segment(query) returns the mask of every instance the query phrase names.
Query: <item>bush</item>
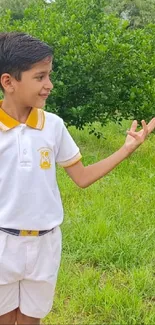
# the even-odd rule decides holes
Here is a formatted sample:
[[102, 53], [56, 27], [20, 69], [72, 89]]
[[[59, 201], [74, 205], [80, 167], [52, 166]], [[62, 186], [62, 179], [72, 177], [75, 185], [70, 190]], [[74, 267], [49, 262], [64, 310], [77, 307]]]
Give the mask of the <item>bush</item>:
[[[154, 49], [155, 25], [148, 26], [143, 29], [129, 30], [127, 22], [113, 16], [104, 14], [104, 1], [74, 0], [59, 0], [49, 5], [38, 4], [34, 4], [25, 10], [24, 18], [20, 21], [11, 21], [11, 15], [9, 11], [5, 19], [5, 30], [18, 30], [27, 32], [45, 41], [54, 48], [54, 70], [53, 75], [54, 89], [47, 103], [47, 110], [55, 112], [63, 118], [68, 125], [74, 125], [79, 128], [83, 128], [87, 124], [97, 121], [104, 125], [109, 120], [120, 122], [123, 118], [135, 118], [140, 121], [143, 117], [148, 121], [154, 114], [155, 94], [154, 94], [155, 60]], [[4, 26], [1, 19], [0, 30], [4, 30]]]

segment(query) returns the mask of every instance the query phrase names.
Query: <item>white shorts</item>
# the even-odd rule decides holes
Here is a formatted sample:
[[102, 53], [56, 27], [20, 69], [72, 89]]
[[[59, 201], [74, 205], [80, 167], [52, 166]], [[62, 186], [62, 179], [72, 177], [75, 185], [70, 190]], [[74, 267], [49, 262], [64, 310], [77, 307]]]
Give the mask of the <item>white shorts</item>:
[[3, 315], [19, 307], [22, 313], [28, 316], [36, 318], [44, 318], [50, 311], [52, 307], [54, 294], [61, 257], [61, 230], [57, 226], [54, 230], [42, 236], [36, 237], [26, 237], [16, 236], [0, 231], [0, 315]]

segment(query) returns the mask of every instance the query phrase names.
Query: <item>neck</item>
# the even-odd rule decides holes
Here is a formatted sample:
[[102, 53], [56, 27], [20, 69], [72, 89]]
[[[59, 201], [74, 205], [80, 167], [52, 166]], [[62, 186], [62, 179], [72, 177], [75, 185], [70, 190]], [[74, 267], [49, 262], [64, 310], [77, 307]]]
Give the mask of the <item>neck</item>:
[[15, 101], [4, 98], [3, 102], [1, 106], [2, 109], [10, 116], [21, 123], [25, 123], [29, 115], [32, 108], [30, 107], [23, 107], [18, 103]]

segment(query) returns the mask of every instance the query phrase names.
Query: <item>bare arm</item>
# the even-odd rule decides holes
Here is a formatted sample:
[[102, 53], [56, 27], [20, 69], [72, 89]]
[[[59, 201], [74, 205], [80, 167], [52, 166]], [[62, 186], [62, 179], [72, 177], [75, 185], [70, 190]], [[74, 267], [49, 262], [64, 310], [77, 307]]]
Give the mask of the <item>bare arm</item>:
[[137, 125], [137, 121], [133, 121], [130, 131], [127, 132], [128, 134], [124, 145], [117, 151], [108, 157], [94, 164], [85, 167], [82, 163], [81, 161], [77, 162], [75, 165], [68, 167], [65, 168], [66, 171], [71, 178], [78, 186], [83, 188], [87, 187], [95, 182], [107, 174], [112, 170], [120, 163], [125, 159], [141, 145], [145, 140], [147, 136], [150, 132], [152, 132], [155, 127], [155, 117], [154, 120], [153, 118], [147, 126], [144, 120], [142, 123], [143, 128], [138, 132], [136, 132]]

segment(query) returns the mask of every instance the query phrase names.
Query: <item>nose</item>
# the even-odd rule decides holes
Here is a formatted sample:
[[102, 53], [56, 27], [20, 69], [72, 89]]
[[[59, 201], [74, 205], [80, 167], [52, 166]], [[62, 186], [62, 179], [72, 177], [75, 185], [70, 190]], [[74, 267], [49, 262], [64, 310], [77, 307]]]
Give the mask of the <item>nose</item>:
[[45, 89], [52, 90], [53, 88], [53, 84], [50, 79], [49, 77], [48, 79], [45, 86], [44, 87]]
[[53, 84], [49, 78], [50, 88], [51, 91], [53, 88]]

